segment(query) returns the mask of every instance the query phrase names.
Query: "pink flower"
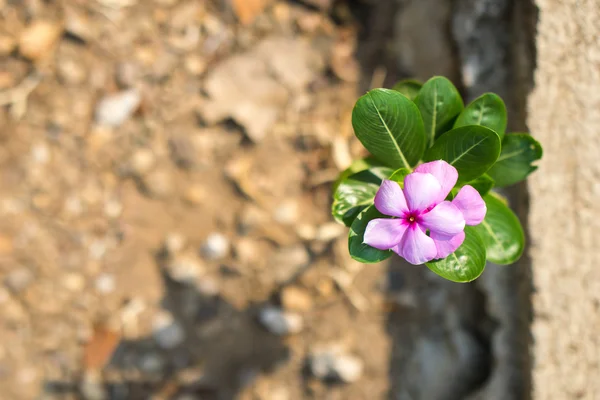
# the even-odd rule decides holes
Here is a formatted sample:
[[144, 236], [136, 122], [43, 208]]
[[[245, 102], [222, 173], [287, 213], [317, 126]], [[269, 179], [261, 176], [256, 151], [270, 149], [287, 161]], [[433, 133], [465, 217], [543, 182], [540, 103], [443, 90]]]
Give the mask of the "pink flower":
[[486, 206], [479, 193], [469, 185], [463, 186], [452, 202], [444, 200], [457, 182], [458, 174], [455, 168], [443, 160], [439, 160], [419, 165], [414, 172], [405, 177], [403, 190], [396, 181], [384, 180], [375, 197], [374, 204], [378, 211], [385, 215], [396, 217], [391, 219], [385, 218], [371, 220], [367, 225], [364, 236], [364, 243], [380, 250], [392, 250], [412, 264], [419, 265], [434, 259], [444, 258], [454, 252], [463, 243], [465, 236], [464, 229], [465, 225], [477, 225], [485, 218]]

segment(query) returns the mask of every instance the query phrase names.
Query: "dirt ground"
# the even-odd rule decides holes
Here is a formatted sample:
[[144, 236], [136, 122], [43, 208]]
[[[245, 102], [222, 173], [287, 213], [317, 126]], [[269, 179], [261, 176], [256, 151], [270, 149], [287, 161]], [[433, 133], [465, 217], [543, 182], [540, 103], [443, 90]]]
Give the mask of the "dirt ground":
[[[361, 76], [354, 54], [359, 27], [345, 2], [307, 1], [63, 0], [0, 0], [0, 389], [2, 399], [300, 399], [377, 399], [386, 397], [392, 345], [385, 324], [391, 310], [399, 320], [416, 318], [413, 293], [389, 287], [385, 266], [363, 266], [347, 258], [346, 229], [333, 223], [329, 213], [330, 187], [338, 172], [363, 151], [352, 136], [350, 117]], [[382, 73], [366, 77], [381, 86]]]

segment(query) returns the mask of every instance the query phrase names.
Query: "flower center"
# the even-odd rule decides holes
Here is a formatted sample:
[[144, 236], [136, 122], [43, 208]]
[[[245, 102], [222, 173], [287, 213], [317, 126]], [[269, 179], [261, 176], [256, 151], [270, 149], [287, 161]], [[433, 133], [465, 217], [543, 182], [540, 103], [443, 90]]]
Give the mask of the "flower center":
[[419, 215], [418, 213], [413, 211], [406, 214], [405, 213], [404, 219], [406, 223], [411, 224], [411, 225], [419, 222], [420, 220]]

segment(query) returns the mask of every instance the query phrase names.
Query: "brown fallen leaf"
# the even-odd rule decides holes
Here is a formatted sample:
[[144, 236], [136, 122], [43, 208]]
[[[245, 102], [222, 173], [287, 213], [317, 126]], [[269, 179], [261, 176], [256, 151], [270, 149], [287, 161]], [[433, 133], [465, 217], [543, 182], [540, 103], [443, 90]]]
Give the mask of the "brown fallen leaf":
[[261, 14], [270, 1], [271, 0], [232, 0], [232, 5], [235, 13], [241, 23], [245, 25], [252, 23], [257, 16]]
[[96, 324], [93, 328], [93, 334], [91, 338], [84, 348], [84, 358], [83, 363], [85, 370], [101, 370], [109, 361], [120, 341], [121, 335], [113, 330], [102, 324]]

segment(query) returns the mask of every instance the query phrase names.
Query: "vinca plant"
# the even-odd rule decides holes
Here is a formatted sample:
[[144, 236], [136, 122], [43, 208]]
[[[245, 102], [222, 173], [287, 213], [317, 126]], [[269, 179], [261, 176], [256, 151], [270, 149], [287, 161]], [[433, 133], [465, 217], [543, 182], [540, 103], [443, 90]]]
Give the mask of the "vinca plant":
[[484, 94], [466, 106], [454, 85], [445, 77], [433, 77], [424, 84], [411, 80], [398, 82], [392, 89], [374, 89], [358, 99], [352, 114], [352, 124], [357, 137], [372, 156], [356, 160], [342, 173], [334, 184], [332, 214], [337, 221], [349, 227], [349, 251], [352, 258], [364, 263], [380, 262], [395, 254], [416, 265], [424, 264], [435, 273], [446, 279], [457, 282], [467, 282], [476, 279], [483, 271], [487, 261], [501, 265], [512, 264], [520, 258], [524, 250], [525, 235], [519, 220], [506, 201], [494, 188], [506, 187], [523, 180], [537, 168], [535, 164], [542, 156], [542, 146], [527, 133], [506, 133], [507, 115], [505, 104], [500, 97], [492, 93]]

